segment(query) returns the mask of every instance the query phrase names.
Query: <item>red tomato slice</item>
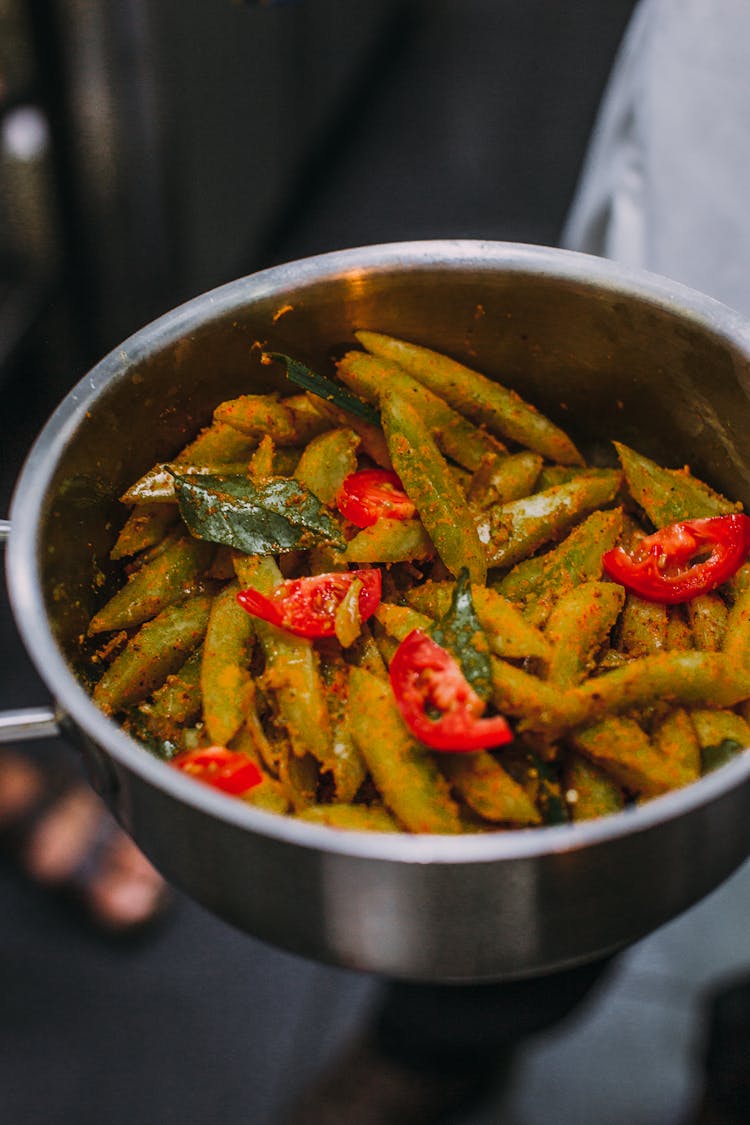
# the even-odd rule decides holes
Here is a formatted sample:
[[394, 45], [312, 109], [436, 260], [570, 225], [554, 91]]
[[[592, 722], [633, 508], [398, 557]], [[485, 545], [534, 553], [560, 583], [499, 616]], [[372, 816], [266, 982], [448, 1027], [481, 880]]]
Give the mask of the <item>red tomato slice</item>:
[[263, 775], [257, 766], [244, 754], [230, 750], [222, 746], [215, 745], [182, 754], [172, 760], [172, 765], [195, 778], [227, 793], [238, 795], [251, 789], [263, 780]]
[[382, 582], [380, 569], [374, 568], [331, 573], [282, 581], [268, 597], [252, 589], [241, 590], [237, 595], [237, 602], [249, 613], [297, 635], [309, 638], [335, 636], [335, 618], [338, 607], [354, 581], [358, 579], [362, 585], [358, 601], [360, 620], [365, 621], [374, 613], [380, 603]]
[[393, 472], [377, 469], [359, 471], [350, 475], [345, 479], [337, 496], [336, 501], [339, 510], [343, 516], [358, 527], [363, 528], [373, 525], [382, 517], [403, 520], [415, 516], [416, 508], [406, 493], [399, 477]]
[[405, 723], [417, 738], [433, 749], [452, 752], [473, 751], [501, 745], [511, 741], [513, 736], [506, 720], [501, 716], [482, 718], [485, 705], [464, 676], [458, 663], [449, 652], [418, 628], [412, 631], [399, 646], [390, 664], [390, 678], [395, 697]]
[[750, 517], [738, 513], [674, 523], [643, 539], [631, 555], [620, 546], [606, 552], [602, 558], [604, 570], [614, 580], [644, 599], [665, 604], [679, 604], [715, 589], [730, 578], [743, 564], [750, 553]]

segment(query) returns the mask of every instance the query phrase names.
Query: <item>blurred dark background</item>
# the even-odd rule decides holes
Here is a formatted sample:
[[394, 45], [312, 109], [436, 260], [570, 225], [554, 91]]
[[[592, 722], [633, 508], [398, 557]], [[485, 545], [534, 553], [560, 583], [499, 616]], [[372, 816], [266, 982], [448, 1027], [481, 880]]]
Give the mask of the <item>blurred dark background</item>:
[[[54, 405], [91, 364], [140, 326], [187, 297], [267, 265], [341, 247], [405, 239], [471, 237], [556, 244], [601, 94], [634, 0], [305, 0], [260, 4], [169, 0], [0, 0], [0, 516], [6, 515], [13, 484], [31, 440]], [[369, 979], [313, 965], [263, 947], [181, 899], [172, 924], [141, 947], [113, 947], [86, 930], [74, 912], [22, 881], [7, 863], [0, 868], [0, 1124], [5, 1125], [160, 1125], [217, 1122], [273, 1125], [279, 1108], [364, 1017], [379, 986]], [[540, 1041], [523, 1060], [503, 1120], [534, 1125], [563, 1121], [594, 1125], [677, 1121], [675, 1110], [694, 1091], [698, 993], [709, 967], [739, 961], [744, 921], [723, 890], [686, 931], [680, 920], [619, 968], [608, 995], [573, 1026]], [[0, 606], [0, 708], [43, 701], [47, 694], [22, 652], [4, 598]], [[464, 1119], [467, 1125], [500, 1121], [498, 1106]], [[723, 905], [721, 938], [711, 928], [717, 902]]]

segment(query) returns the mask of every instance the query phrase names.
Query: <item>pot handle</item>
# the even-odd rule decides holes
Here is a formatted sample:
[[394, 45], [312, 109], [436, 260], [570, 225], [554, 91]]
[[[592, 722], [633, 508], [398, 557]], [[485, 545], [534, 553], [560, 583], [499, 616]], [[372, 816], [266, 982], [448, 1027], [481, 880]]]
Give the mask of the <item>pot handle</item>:
[[51, 707], [40, 706], [0, 712], [0, 743], [12, 742], [60, 736], [61, 730], [56, 711]]
[[[61, 732], [57, 712], [50, 706], [41, 706], [0, 712], [0, 744], [11, 742], [59, 736]], [[10, 535], [11, 522], [0, 518], [0, 544], [4, 544]]]

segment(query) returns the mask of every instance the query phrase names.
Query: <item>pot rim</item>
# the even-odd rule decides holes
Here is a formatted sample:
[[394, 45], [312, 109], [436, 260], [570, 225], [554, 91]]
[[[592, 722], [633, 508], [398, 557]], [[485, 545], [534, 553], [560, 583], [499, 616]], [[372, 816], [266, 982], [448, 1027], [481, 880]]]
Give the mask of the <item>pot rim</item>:
[[579, 823], [457, 836], [416, 836], [334, 829], [259, 810], [192, 780], [149, 754], [96, 706], [75, 677], [57, 645], [47, 619], [39, 574], [39, 531], [46, 491], [64, 449], [105, 385], [127, 376], [132, 364], [148, 353], [154, 337], [168, 347], [205, 318], [221, 317], [255, 299], [285, 296], [289, 289], [329, 278], [402, 268], [411, 271], [472, 269], [536, 274], [568, 281], [593, 282], [600, 288], [645, 301], [686, 318], [750, 356], [750, 323], [739, 313], [716, 300], [664, 277], [579, 252], [520, 243], [457, 239], [388, 243], [335, 251], [275, 266], [233, 281], [195, 297], [140, 329], [96, 364], [67, 394], [37, 436], [16, 484], [11, 509], [11, 530], [7, 560], [9, 595], [17, 627], [36, 668], [67, 717], [126, 770], [200, 812], [284, 844], [366, 859], [412, 864], [493, 863], [577, 851], [651, 829], [718, 799], [750, 776], [750, 755], [748, 751], [695, 783], [607, 817]]

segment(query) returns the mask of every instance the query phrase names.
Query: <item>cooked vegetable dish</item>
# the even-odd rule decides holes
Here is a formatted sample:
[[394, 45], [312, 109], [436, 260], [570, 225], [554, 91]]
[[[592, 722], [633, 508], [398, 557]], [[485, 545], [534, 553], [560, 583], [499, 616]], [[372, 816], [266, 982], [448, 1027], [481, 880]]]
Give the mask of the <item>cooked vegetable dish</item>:
[[492, 832], [599, 817], [686, 785], [750, 745], [750, 517], [684, 468], [667, 468], [615, 441], [611, 467], [589, 467], [567, 434], [513, 391], [433, 350], [364, 330], [331, 378], [279, 353], [264, 355], [295, 384], [288, 394], [244, 395], [217, 405], [212, 424], [175, 456], [146, 473], [121, 497], [131, 510], [111, 554], [123, 564], [126, 580], [89, 622], [95, 702], [149, 750], [191, 776], [258, 807], [337, 828], [435, 833]]

